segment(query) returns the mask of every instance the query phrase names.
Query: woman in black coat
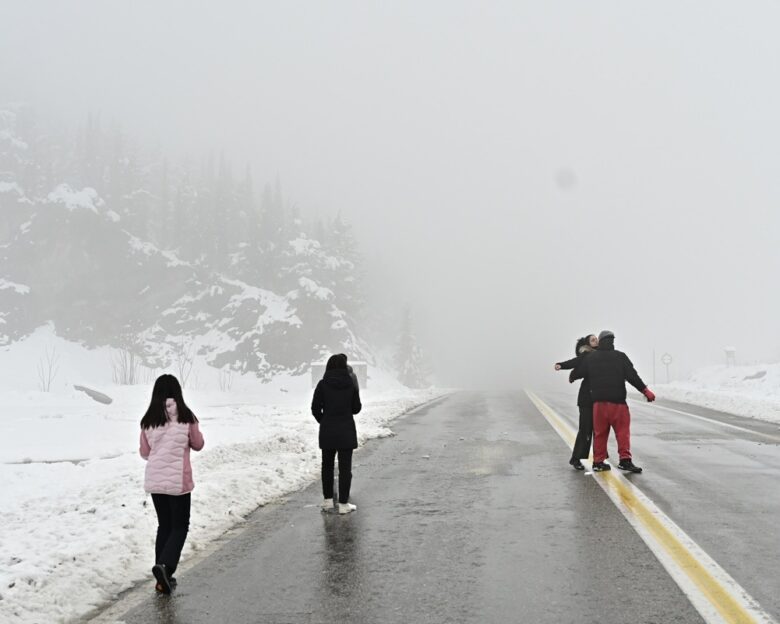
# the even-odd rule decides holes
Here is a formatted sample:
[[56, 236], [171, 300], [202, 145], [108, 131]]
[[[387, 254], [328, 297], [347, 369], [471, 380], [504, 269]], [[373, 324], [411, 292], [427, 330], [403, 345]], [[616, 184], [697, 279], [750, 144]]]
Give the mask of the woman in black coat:
[[[581, 384], [578, 396], [579, 420], [579, 428], [572, 451], [572, 455], [569, 463], [577, 470], [585, 470], [580, 460], [588, 458], [592, 442], [593, 428], [593, 402], [591, 396], [589, 383], [586, 378]], [[598, 346], [598, 338], [594, 335], [589, 335], [577, 340], [575, 347], [576, 358], [555, 364], [555, 370], [564, 370], [575, 369], [582, 360]]]
[[319, 424], [319, 445], [322, 451], [322, 481], [324, 500], [322, 508], [325, 512], [334, 507], [333, 495], [334, 467], [336, 455], [339, 463], [339, 489], [338, 510], [341, 515], [355, 510], [356, 506], [348, 502], [352, 477], [351, 470], [352, 452], [358, 447], [356, 429], [353, 415], [359, 413], [362, 407], [357, 383], [348, 366], [346, 355], [340, 354], [329, 357], [324, 375], [315, 388], [311, 407], [312, 413]]

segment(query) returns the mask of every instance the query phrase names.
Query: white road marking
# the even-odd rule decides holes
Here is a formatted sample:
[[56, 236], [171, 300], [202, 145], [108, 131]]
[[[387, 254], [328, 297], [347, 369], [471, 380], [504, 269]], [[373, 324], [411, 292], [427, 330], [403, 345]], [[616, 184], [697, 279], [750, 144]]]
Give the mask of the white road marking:
[[734, 429], [754, 435], [770, 439], [777, 443], [780, 443], [780, 435], [774, 435], [761, 432], [711, 418], [676, 409], [653, 403], [652, 406], [643, 402], [630, 399], [631, 403], [641, 407], [653, 407], [661, 409], [724, 427]]

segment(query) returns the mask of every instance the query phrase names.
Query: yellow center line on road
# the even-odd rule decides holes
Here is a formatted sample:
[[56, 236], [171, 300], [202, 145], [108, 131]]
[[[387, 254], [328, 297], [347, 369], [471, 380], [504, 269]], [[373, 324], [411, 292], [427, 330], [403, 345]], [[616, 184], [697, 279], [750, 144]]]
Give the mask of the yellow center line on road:
[[[643, 539], [702, 616], [707, 623], [748, 624], [776, 624], [775, 620], [724, 570], [667, 516], [638, 488], [622, 475], [611, 472], [594, 473], [596, 480]], [[548, 405], [532, 392], [525, 390], [530, 399], [564, 441], [571, 447], [575, 438], [575, 433], [571, 426]]]

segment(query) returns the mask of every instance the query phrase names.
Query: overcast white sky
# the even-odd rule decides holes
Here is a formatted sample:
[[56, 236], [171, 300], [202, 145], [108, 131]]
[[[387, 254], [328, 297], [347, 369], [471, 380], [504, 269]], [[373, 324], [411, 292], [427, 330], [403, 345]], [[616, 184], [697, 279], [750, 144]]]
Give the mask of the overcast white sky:
[[420, 333], [445, 382], [484, 381], [486, 369], [497, 382], [520, 379], [570, 355], [576, 336], [608, 327], [650, 382], [652, 349], [673, 354], [679, 372], [722, 360], [722, 346], [736, 345], [740, 360], [780, 359], [778, 273], [780, 266], [780, 1], [676, 1], [344, 2], [4, 2], [0, 24], [0, 103], [27, 101], [46, 114], [77, 122], [90, 110], [117, 121], [138, 139], [158, 141], [169, 154], [223, 149], [239, 170], [249, 160], [259, 182], [279, 175], [287, 192], [302, 208], [326, 214], [341, 210], [355, 225], [372, 266], [383, 264], [387, 300], [411, 303]]

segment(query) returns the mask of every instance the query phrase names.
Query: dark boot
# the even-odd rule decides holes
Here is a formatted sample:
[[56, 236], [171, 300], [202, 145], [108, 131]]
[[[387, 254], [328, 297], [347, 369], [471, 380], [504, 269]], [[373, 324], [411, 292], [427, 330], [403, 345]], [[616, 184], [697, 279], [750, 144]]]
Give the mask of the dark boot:
[[579, 459], [572, 458], [569, 463], [576, 470], [580, 470], [578, 471], [584, 470], [584, 466], [583, 465]]
[[634, 465], [631, 459], [621, 459], [617, 467], [622, 470], [634, 473], [640, 473], [644, 470], [640, 467]]
[[595, 472], [610, 471], [611, 467], [609, 463], [603, 462], [594, 462], [591, 469]]
[[157, 564], [151, 569], [157, 581], [156, 590], [165, 594], [170, 594], [173, 588], [169, 574], [165, 565], [163, 564]]

